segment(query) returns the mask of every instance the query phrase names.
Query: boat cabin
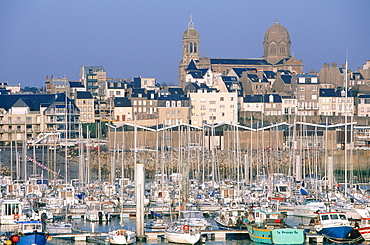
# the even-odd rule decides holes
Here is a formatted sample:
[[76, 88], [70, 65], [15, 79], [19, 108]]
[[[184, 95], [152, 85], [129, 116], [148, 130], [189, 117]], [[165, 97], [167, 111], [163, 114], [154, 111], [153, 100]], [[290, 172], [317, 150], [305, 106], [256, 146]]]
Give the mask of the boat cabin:
[[22, 221], [24, 222], [19, 222], [19, 231], [25, 233], [33, 233], [35, 231], [39, 232], [43, 232], [42, 227], [42, 222], [40, 221]]
[[17, 200], [1, 200], [0, 204], [0, 224], [15, 224], [15, 221], [23, 220], [25, 217], [23, 213], [23, 204], [21, 201]]
[[347, 225], [349, 226], [350, 224], [346, 214], [343, 212], [329, 212], [325, 213], [319, 213], [318, 216], [318, 220], [315, 220], [315, 225], [320, 225], [318, 224], [325, 225], [332, 225], [334, 224]]

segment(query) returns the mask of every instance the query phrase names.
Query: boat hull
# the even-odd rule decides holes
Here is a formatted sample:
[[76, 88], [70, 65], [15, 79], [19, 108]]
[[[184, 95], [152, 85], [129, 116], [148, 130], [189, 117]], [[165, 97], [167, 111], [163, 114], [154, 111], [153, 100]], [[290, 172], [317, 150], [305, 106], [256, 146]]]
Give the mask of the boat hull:
[[273, 229], [272, 230], [268, 229], [257, 228], [250, 225], [247, 225], [249, 235], [251, 240], [255, 242], [263, 243], [268, 244], [303, 244], [305, 241], [305, 235], [304, 230], [287, 228]]
[[353, 227], [349, 226], [339, 226], [335, 227], [327, 227], [317, 231], [318, 234], [323, 235], [328, 238], [331, 239], [346, 239], [348, 235], [353, 229]]
[[358, 230], [362, 236], [366, 241], [370, 241], [370, 227], [365, 227], [363, 228], [359, 228]]
[[168, 242], [184, 244], [193, 244], [197, 243], [200, 239], [200, 234], [183, 233], [171, 232], [165, 232], [165, 236]]
[[134, 232], [121, 230], [123, 232], [114, 231], [109, 233], [108, 236], [109, 244], [131, 244], [136, 242], [136, 235]]
[[18, 240], [17, 245], [28, 245], [32, 244], [39, 245], [46, 245], [47, 241], [47, 235], [44, 233], [33, 233], [27, 234], [27, 233], [19, 237], [19, 242]]

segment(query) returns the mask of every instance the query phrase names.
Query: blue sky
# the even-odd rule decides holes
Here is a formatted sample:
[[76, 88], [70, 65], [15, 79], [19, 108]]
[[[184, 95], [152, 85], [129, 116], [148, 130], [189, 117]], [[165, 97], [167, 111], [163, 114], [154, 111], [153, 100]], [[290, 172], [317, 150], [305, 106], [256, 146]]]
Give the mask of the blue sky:
[[265, 31], [278, 20], [290, 33], [292, 44], [291, 50], [297, 58], [304, 61], [304, 71], [320, 70], [324, 63], [336, 62], [340, 65], [345, 62], [347, 50], [349, 55], [349, 68], [355, 70], [365, 64], [366, 60], [370, 60], [370, 1], [366, 0], [347, 1], [343, 0], [311, 0], [307, 1], [293, 0], [281, 1], [253, 0], [188, 0], [184, 1], [144, 0], [58, 0], [0, 0], [0, 81], [8, 80], [9, 84], [21, 83], [22, 87], [29, 86], [42, 87], [46, 76], [67, 77], [71, 80], [77, 80], [80, 66], [85, 65], [102, 65], [107, 73], [107, 77], [116, 78], [133, 78], [134, 76], [155, 77], [160, 84], [178, 84], [178, 65], [181, 58], [182, 33], [187, 29], [190, 13], [201, 38], [200, 53], [213, 58], [260, 58], [263, 54], [262, 44]]

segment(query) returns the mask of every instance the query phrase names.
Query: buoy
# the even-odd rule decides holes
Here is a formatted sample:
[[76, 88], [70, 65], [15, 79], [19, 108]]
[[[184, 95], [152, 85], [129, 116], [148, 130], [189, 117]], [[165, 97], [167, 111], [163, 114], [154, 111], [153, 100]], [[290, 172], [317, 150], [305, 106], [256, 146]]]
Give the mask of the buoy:
[[52, 236], [48, 235], [47, 235], [46, 239], [47, 237], [47, 241], [52, 241]]
[[14, 219], [19, 219], [19, 214], [15, 213], [17, 214], [14, 214]]
[[11, 240], [13, 241], [11, 242], [17, 243], [19, 241], [19, 237], [17, 235], [13, 235], [15, 236], [12, 236]]
[[190, 229], [189, 225], [184, 225], [183, 228], [184, 231], [188, 231]]

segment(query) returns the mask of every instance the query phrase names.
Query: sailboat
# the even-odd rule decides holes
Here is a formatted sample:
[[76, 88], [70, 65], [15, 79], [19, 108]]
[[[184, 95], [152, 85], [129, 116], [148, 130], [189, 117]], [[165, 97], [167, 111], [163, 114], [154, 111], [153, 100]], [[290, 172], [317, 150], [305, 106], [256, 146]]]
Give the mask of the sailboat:
[[[186, 244], [193, 244], [197, 243], [200, 239], [201, 235], [200, 231], [200, 227], [196, 228], [197, 227], [191, 226], [190, 220], [181, 220], [181, 205], [179, 211], [179, 220], [172, 222], [169, 228], [165, 230], [165, 237], [168, 242]], [[182, 179], [180, 183], [182, 182], [179, 187], [180, 191], [180, 196], [179, 200], [183, 200], [182, 204], [183, 208], [187, 206], [188, 196], [188, 184], [189, 178], [187, 178], [189, 172], [188, 165], [184, 164], [181, 166], [182, 172]], [[181, 164], [181, 161], [178, 162]]]

